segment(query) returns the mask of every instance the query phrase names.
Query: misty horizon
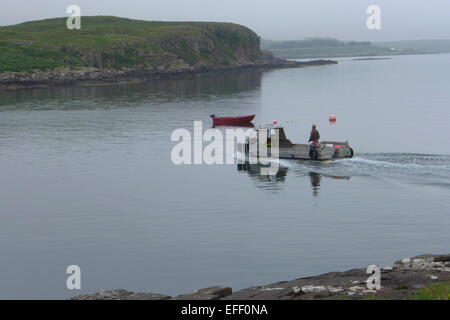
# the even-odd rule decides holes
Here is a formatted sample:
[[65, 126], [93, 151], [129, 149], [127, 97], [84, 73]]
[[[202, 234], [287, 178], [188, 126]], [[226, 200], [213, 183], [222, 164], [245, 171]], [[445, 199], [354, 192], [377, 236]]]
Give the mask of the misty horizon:
[[[73, 4], [80, 6], [83, 16], [113, 16], [138, 20], [155, 21], [199, 21], [236, 23], [250, 28], [263, 39], [276, 41], [299, 40], [309, 38], [331, 38], [347, 41], [368, 41], [372, 42], [410, 40], [439, 40], [450, 39], [450, 20], [448, 16], [450, 4], [436, 1], [425, 4], [418, 0], [400, 0], [395, 3], [385, 0], [353, 0], [337, 5], [333, 0], [303, 1], [279, 0], [275, 6], [268, 0], [240, 2], [236, 0], [231, 0], [226, 3], [204, 0], [192, 0], [188, 5], [182, 0], [152, 1], [151, 5], [144, 0], [116, 1], [90, 1], [84, 0], [68, 1], [43, 0], [38, 3], [29, 3], [24, 0], [18, 0], [13, 3], [5, 3], [0, 14], [1, 26], [13, 25], [31, 21], [67, 17], [66, 8]], [[366, 12], [368, 5], [378, 5], [381, 10], [381, 30], [367, 30], [366, 21], [369, 16]]]

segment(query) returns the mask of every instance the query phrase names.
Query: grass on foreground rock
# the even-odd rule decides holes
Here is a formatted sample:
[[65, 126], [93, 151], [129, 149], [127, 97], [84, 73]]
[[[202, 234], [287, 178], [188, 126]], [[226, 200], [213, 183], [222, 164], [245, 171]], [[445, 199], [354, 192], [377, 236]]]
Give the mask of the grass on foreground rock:
[[[437, 283], [425, 287], [416, 291], [408, 297], [411, 300], [450, 300], [450, 281], [446, 281], [444, 282]], [[365, 300], [388, 300], [393, 299], [388, 296], [381, 297], [379, 296], [374, 296], [352, 297], [345, 295], [340, 295], [329, 298], [335, 300], [352, 300], [356, 299]], [[395, 289], [400, 290], [407, 289], [407, 287], [399, 286]]]
[[426, 287], [416, 291], [411, 297], [412, 300], [449, 300], [450, 298], [450, 281], [446, 281], [446, 282], [437, 283]]

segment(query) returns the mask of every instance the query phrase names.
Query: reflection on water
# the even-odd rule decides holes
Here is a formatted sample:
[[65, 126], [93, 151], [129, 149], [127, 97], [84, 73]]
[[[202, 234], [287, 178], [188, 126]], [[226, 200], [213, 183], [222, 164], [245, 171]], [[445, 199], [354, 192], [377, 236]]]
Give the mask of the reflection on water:
[[215, 76], [209, 75], [198, 76], [190, 78], [149, 80], [148, 81], [101, 84], [90, 83], [71, 86], [10, 90], [1, 91], [0, 111], [15, 110], [66, 110], [89, 109], [108, 109], [128, 107], [135, 107], [141, 105], [148, 106], [157, 104], [186, 102], [197, 99], [204, 101], [213, 101], [231, 95], [237, 98], [236, 94], [254, 91], [261, 87], [262, 71], [253, 70], [248, 72], [226, 73]]
[[280, 167], [276, 175], [261, 175], [261, 168], [266, 166], [259, 164], [251, 164], [248, 163], [244, 164], [238, 164], [237, 167], [238, 171], [246, 171], [251, 178], [256, 182], [256, 187], [258, 188], [272, 190], [277, 190], [281, 189], [281, 183], [286, 181], [285, 180], [288, 172], [288, 168]]
[[318, 196], [319, 191], [320, 187], [321, 175], [320, 173], [312, 172], [308, 172], [308, 176], [310, 177], [312, 189], [313, 189], [313, 196]]
[[308, 171], [308, 176], [310, 177], [312, 189], [313, 189], [313, 196], [318, 196], [319, 194], [320, 185], [322, 177], [335, 179], [340, 180], [348, 180], [352, 177], [348, 176], [337, 176], [319, 173], [310, 171], [309, 173]]
[[282, 183], [286, 182], [286, 178], [289, 170], [290, 170], [296, 173], [296, 176], [306, 176], [310, 178], [311, 187], [313, 192], [313, 196], [316, 197], [319, 195], [319, 191], [321, 186], [321, 180], [324, 178], [329, 178], [337, 180], [349, 180], [352, 176], [342, 176], [326, 174], [321, 173], [312, 171], [304, 171], [297, 169], [290, 169], [287, 167], [280, 167], [276, 175], [265, 175], [261, 174], [261, 168], [266, 167], [268, 165], [256, 164], [250, 164], [246, 163], [237, 165], [237, 170], [247, 172], [250, 177], [256, 182], [256, 187], [262, 189], [274, 191], [280, 190], [282, 186]]

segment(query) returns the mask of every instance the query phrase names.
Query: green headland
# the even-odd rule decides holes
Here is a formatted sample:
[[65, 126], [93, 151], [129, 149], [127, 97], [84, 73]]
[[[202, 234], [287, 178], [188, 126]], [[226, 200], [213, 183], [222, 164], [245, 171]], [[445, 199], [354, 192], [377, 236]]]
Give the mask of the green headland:
[[131, 68], [170, 68], [202, 64], [206, 66], [229, 65], [243, 63], [257, 63], [263, 59], [259, 46], [259, 37], [252, 31], [244, 26], [228, 23], [198, 22], [152, 22], [105, 16], [82, 17], [81, 30], [69, 30], [66, 26], [66, 18], [60, 18], [29, 22], [0, 28], [0, 72], [31, 72], [35, 70], [49, 70], [61, 67], [69, 67], [73, 68], [90, 67], [118, 69]]

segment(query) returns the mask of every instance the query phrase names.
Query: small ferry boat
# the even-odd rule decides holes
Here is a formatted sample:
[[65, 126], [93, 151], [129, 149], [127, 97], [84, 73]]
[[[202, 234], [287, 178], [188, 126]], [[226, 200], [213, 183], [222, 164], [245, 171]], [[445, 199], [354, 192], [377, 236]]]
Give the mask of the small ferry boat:
[[213, 120], [213, 126], [235, 126], [246, 125], [250, 124], [253, 119], [255, 118], [255, 114], [246, 116], [230, 117], [216, 117], [214, 114], [210, 116]]
[[[329, 161], [354, 157], [354, 151], [349, 145], [348, 141], [343, 142], [333, 141], [323, 141], [319, 143], [301, 144], [292, 143], [287, 137], [282, 126], [268, 125], [268, 126], [256, 128], [255, 133], [252, 137], [248, 138], [244, 145], [239, 145], [238, 150], [243, 151], [247, 159], [248, 157], [264, 160], [265, 157], [269, 158], [277, 155], [272, 153], [272, 142], [278, 135], [278, 145], [279, 147], [278, 158], [283, 159], [309, 160], [312, 161]], [[260, 141], [259, 138], [266, 136], [267, 138]]]

